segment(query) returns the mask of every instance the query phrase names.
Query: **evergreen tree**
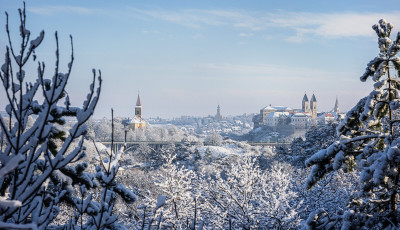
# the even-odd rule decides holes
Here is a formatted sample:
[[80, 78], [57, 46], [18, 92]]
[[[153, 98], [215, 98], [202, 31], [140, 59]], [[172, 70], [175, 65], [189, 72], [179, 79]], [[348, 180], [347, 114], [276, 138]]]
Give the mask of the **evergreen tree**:
[[[400, 33], [397, 34], [395, 41], [391, 41], [390, 36], [393, 25], [382, 19], [373, 28], [378, 36], [378, 42], [380, 50], [378, 56], [368, 63], [365, 73], [361, 77], [361, 81], [366, 81], [370, 76], [374, 82], [374, 90], [366, 97], [361, 99], [355, 107], [347, 113], [346, 117], [337, 128], [340, 139], [325, 149], [319, 151], [306, 161], [307, 166], [314, 165], [306, 183], [309, 189], [328, 172], [342, 168], [346, 171], [354, 169], [356, 165], [361, 169], [360, 182], [363, 190], [353, 198], [347, 210], [335, 217], [327, 217], [322, 209], [311, 214], [307, 222], [308, 226], [314, 228], [318, 226], [328, 227], [338, 223], [342, 223], [342, 229], [351, 229], [363, 227], [369, 228], [374, 227], [383, 228], [389, 226], [399, 228], [398, 202], [400, 155], [400, 139], [395, 136], [394, 129], [398, 124], [399, 120], [395, 120], [392, 111], [400, 107], [400, 83], [398, 77], [400, 73], [400, 59], [397, 55], [400, 49]], [[388, 125], [384, 125], [386, 120]]]

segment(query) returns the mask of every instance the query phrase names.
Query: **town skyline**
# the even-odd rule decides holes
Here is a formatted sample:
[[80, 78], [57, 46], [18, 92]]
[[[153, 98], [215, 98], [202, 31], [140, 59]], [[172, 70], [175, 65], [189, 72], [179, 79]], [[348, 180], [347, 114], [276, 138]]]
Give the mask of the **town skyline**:
[[[306, 1], [300, 3], [296, 1], [281, 2], [267, 1], [255, 1], [250, 3], [239, 1], [214, 1], [191, 2], [171, 1], [131, 2], [119, 0], [111, 2], [105, 1], [53, 1], [40, 0], [27, 2], [27, 24], [35, 37], [43, 28], [46, 34], [38, 59], [46, 62], [49, 67], [47, 77], [51, 76], [51, 67], [54, 62], [55, 41], [53, 32], [58, 30], [60, 43], [61, 65], [65, 67], [70, 54], [69, 33], [74, 37], [75, 61], [68, 90], [72, 104], [85, 98], [83, 94], [89, 87], [92, 67], [102, 70], [104, 82], [100, 101], [94, 117], [108, 117], [111, 107], [121, 117], [132, 116], [138, 89], [146, 107], [143, 112], [144, 117], [206, 116], [215, 113], [216, 106], [220, 103], [223, 113], [231, 115], [256, 112], [268, 104], [300, 108], [298, 99], [305, 93], [315, 93], [319, 99], [319, 111], [329, 111], [338, 96], [343, 111], [347, 111], [355, 105], [359, 98], [366, 96], [372, 88], [370, 84], [359, 81], [369, 59], [379, 52], [372, 26], [382, 17], [394, 24], [394, 35], [400, 25], [400, 12], [391, 8], [393, 0], [384, 5], [373, 1], [338, 1], [332, 2]], [[22, 1], [12, 1], [0, 0], [0, 12], [9, 11], [11, 29], [17, 24], [16, 9], [22, 7]], [[0, 37], [0, 49], [4, 50], [7, 40], [3, 32]], [[0, 24], [5, 25], [5, 16], [1, 15]], [[5, 105], [4, 97], [0, 96], [0, 106]], [[32, 62], [31, 67], [34, 74], [36, 64]], [[14, 36], [19, 32], [12, 30]]]

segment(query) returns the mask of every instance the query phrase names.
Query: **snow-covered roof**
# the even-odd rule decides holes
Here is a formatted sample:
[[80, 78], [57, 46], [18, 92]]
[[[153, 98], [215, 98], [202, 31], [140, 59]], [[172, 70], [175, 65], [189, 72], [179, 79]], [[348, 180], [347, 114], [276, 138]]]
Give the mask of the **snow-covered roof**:
[[292, 113], [292, 117], [310, 117], [312, 116], [308, 113]]
[[274, 117], [284, 117], [282, 116], [286, 117], [289, 116], [289, 112], [273, 112], [269, 113], [266, 117], [271, 117], [269, 118]]
[[268, 106], [267, 106], [261, 109], [262, 110], [277, 110], [270, 105]]
[[136, 116], [133, 118], [128, 120], [127, 123], [130, 124], [135, 124], [144, 123], [146, 122], [142, 119]]
[[289, 111], [293, 110], [292, 108], [284, 106], [274, 106], [268, 105], [270, 106], [267, 106], [261, 109], [262, 110], [266, 110], [281, 111]]

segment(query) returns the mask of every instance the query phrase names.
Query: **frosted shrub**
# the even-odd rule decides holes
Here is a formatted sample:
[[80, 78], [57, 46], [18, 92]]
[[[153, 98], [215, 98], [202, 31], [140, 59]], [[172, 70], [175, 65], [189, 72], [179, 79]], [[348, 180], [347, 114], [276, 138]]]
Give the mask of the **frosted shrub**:
[[205, 138], [204, 143], [206, 145], [216, 146], [220, 146], [222, 143], [222, 139], [221, 135], [220, 135], [217, 133], [214, 132], [210, 134]]
[[300, 223], [299, 209], [298, 202], [294, 202], [297, 197], [297, 193], [293, 192], [290, 171], [285, 169], [285, 165], [277, 162], [273, 163], [269, 170], [262, 172], [250, 158], [247, 158], [238, 160], [238, 164], [234, 164], [231, 169], [227, 170], [225, 175], [217, 174], [215, 180], [203, 175], [204, 180], [202, 185], [197, 188], [203, 188], [202, 197], [205, 203], [203, 212], [204, 218], [209, 220], [211, 228], [226, 229], [285, 229], [298, 227]]

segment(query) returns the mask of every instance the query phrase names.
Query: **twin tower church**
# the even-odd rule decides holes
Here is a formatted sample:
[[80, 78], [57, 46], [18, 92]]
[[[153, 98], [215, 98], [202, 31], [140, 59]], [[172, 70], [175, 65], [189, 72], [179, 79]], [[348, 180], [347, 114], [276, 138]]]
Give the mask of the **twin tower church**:
[[302, 109], [293, 109], [289, 107], [283, 106], [272, 106], [270, 105], [260, 109], [260, 113], [253, 117], [254, 129], [264, 126], [272, 127], [276, 127], [284, 125], [291, 125], [295, 129], [305, 129], [311, 125], [320, 124], [325, 124], [333, 120], [340, 118], [339, 102], [337, 98], [333, 109], [329, 112], [317, 112], [317, 100], [315, 94], [312, 95], [311, 100], [309, 100], [307, 94], [304, 94], [302, 101]]

